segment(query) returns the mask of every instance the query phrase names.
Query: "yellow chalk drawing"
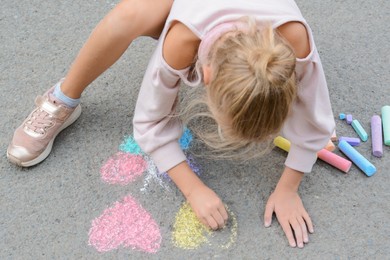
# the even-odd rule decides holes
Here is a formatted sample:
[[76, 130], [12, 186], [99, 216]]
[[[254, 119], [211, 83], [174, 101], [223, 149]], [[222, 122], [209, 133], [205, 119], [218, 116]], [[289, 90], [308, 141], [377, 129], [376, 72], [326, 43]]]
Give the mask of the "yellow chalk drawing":
[[188, 203], [184, 203], [177, 214], [176, 217], [173, 234], [172, 236], [174, 245], [180, 248], [187, 249], [194, 249], [198, 247], [203, 243], [207, 242], [206, 234], [211, 232], [208, 228], [203, 225], [198, 219]]
[[223, 244], [219, 247], [226, 249], [230, 247], [230, 246], [234, 244], [237, 238], [237, 233], [238, 225], [236, 217], [234, 213], [225, 205], [226, 210], [227, 209], [229, 216], [230, 219], [228, 224], [227, 225], [224, 229], [230, 231], [230, 234], [229, 239], [226, 244]]
[[[238, 228], [237, 220], [234, 213], [230, 211], [228, 207], [225, 205], [229, 215], [229, 221], [227, 225], [224, 229], [216, 231], [212, 231], [202, 224], [198, 219], [189, 204], [186, 201], [181, 207], [178, 212], [176, 216], [175, 221], [173, 228], [173, 232], [172, 236], [173, 244], [177, 247], [184, 249], [195, 249], [203, 244], [207, 244], [211, 246], [216, 245], [221, 248], [226, 249], [236, 242], [237, 235], [237, 226]], [[227, 238], [223, 238], [224, 241], [220, 242], [221, 238], [222, 237], [226, 237], [225, 233], [229, 232], [230, 234], [227, 242], [225, 242]]]

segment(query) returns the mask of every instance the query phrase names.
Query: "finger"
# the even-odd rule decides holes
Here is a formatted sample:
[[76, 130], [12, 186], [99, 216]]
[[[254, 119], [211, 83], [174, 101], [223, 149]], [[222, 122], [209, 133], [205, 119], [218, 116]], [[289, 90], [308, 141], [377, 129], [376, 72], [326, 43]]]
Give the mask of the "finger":
[[313, 224], [310, 217], [307, 212], [304, 212], [303, 217], [304, 221], [305, 221], [309, 232], [312, 233], [314, 232], [314, 229]]
[[224, 224], [225, 226], [227, 222], [229, 217], [228, 218], [228, 214], [226, 209], [223, 205], [222, 207], [218, 208], [218, 210], [222, 217], [224, 221]]
[[198, 217], [199, 220], [205, 227], [210, 228], [210, 227], [206, 218], [200, 218]]
[[306, 243], [310, 242], [309, 241], [308, 232], [307, 228], [306, 223], [302, 217], [298, 217], [297, 220], [300, 226], [301, 226], [303, 242]]
[[208, 225], [212, 230], [216, 230], [218, 229], [218, 225], [216, 221], [213, 216], [210, 215], [210, 216], [206, 218], [207, 223], [207, 227]]
[[292, 247], [296, 247], [296, 244], [294, 236], [290, 225], [288, 221], [283, 221], [283, 222], [279, 220], [279, 224], [280, 223], [285, 234], [288, 240], [290, 246]]
[[266, 205], [265, 209], [264, 218], [264, 223], [265, 227], [267, 227], [271, 226], [272, 221], [272, 217], [274, 210], [274, 204], [270, 202], [269, 201]]
[[218, 210], [216, 211], [212, 214], [212, 216], [216, 222], [218, 226], [218, 228], [223, 228], [225, 225], [225, 221], [223, 217], [219, 211]]
[[297, 244], [299, 248], [303, 248], [304, 244], [303, 243], [303, 234], [301, 226], [297, 219], [292, 219], [290, 222], [292, 228], [293, 228], [296, 241]]

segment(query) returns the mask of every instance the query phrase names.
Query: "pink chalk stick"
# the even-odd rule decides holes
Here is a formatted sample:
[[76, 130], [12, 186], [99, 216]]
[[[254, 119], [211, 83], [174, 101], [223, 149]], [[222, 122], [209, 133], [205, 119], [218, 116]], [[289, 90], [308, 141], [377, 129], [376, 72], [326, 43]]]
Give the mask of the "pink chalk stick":
[[360, 138], [348, 137], [340, 137], [338, 141], [340, 142], [344, 140], [345, 141], [351, 145], [352, 146], [359, 146], [360, 144]]
[[381, 118], [377, 115], [374, 115], [371, 119], [371, 125], [372, 145], [372, 151], [374, 156], [378, 157], [382, 157], [383, 153], [383, 147], [382, 142], [383, 144], [382, 131], [382, 122]]
[[318, 157], [319, 158], [324, 161], [338, 169], [346, 173], [349, 171], [352, 164], [352, 162], [337, 155], [325, 149], [323, 149], [317, 153]]

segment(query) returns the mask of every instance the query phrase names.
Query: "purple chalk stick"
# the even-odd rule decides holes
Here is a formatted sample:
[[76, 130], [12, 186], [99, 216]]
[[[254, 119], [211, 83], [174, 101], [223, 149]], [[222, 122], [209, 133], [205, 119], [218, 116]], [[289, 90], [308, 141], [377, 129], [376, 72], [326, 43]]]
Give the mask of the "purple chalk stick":
[[347, 114], [349, 115], [346, 115], [346, 122], [349, 124], [351, 124], [353, 120], [353, 118], [351, 114]]
[[339, 142], [343, 141], [343, 140], [350, 144], [352, 146], [359, 146], [360, 144], [360, 140], [359, 138], [347, 137], [340, 137], [339, 140]]
[[381, 118], [377, 115], [374, 115], [371, 119], [371, 124], [372, 144], [372, 151], [374, 156], [378, 157], [382, 157], [383, 153], [383, 149], [382, 142], [383, 144], [382, 133], [382, 122]]

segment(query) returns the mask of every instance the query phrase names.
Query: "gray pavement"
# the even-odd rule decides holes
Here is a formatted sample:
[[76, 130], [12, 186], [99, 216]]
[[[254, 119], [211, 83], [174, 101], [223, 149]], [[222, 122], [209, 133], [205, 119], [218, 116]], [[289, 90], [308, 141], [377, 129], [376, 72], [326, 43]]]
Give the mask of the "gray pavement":
[[[368, 179], [355, 165], [347, 175], [322, 162], [318, 162], [311, 173], [306, 175], [300, 189], [301, 197], [315, 224], [315, 233], [310, 236], [310, 242], [303, 250], [290, 248], [279, 224], [274, 220], [271, 228], [263, 228], [263, 212], [265, 204], [281, 173], [286, 154], [276, 149], [263, 159], [243, 164], [202, 159], [196, 159], [203, 170], [202, 179], [217, 192], [235, 215], [238, 223], [236, 242], [226, 249], [217, 244], [202, 244], [199, 248], [190, 250], [177, 247], [172, 241], [172, 233], [176, 215], [183, 201], [182, 195], [171, 184], [167, 190], [159, 181], [151, 181], [144, 191], [146, 178], [142, 176], [127, 185], [110, 185], [101, 180], [100, 170], [107, 160], [119, 151], [119, 146], [132, 131], [132, 116], [136, 98], [142, 77], [155, 42], [146, 38], [138, 39], [116, 64], [88, 88], [83, 97], [83, 113], [78, 121], [58, 136], [51, 154], [43, 163], [28, 169], [22, 169], [11, 164], [6, 160], [5, 151], [14, 130], [32, 109], [35, 96], [42, 93], [65, 74], [71, 62], [95, 25], [116, 4], [111, 1], [46, 1], [42, 0], [22, 1], [2, 0], [0, 15], [0, 86], [1, 92], [0, 151], [0, 259], [137, 259], [141, 258], [176, 259], [206, 259], [210, 258], [241, 259], [390, 259], [390, 147], [384, 147], [384, 155], [381, 159], [371, 156], [371, 140], [357, 149], [374, 163], [378, 172]], [[389, 67], [390, 47], [390, 2], [386, 0], [369, 1], [355, 0], [337, 1], [325, 0], [297, 1], [313, 30], [326, 73], [335, 117], [341, 112], [353, 114], [368, 131], [371, 115], [380, 113], [382, 105], [390, 105]], [[122, 246], [104, 253], [88, 243], [92, 221], [102, 215], [104, 211], [129, 194], [156, 220], [162, 238], [160, 248], [153, 254]], [[336, 118], [338, 135], [355, 135], [350, 126]], [[228, 240], [230, 232], [222, 232], [211, 239]]]

